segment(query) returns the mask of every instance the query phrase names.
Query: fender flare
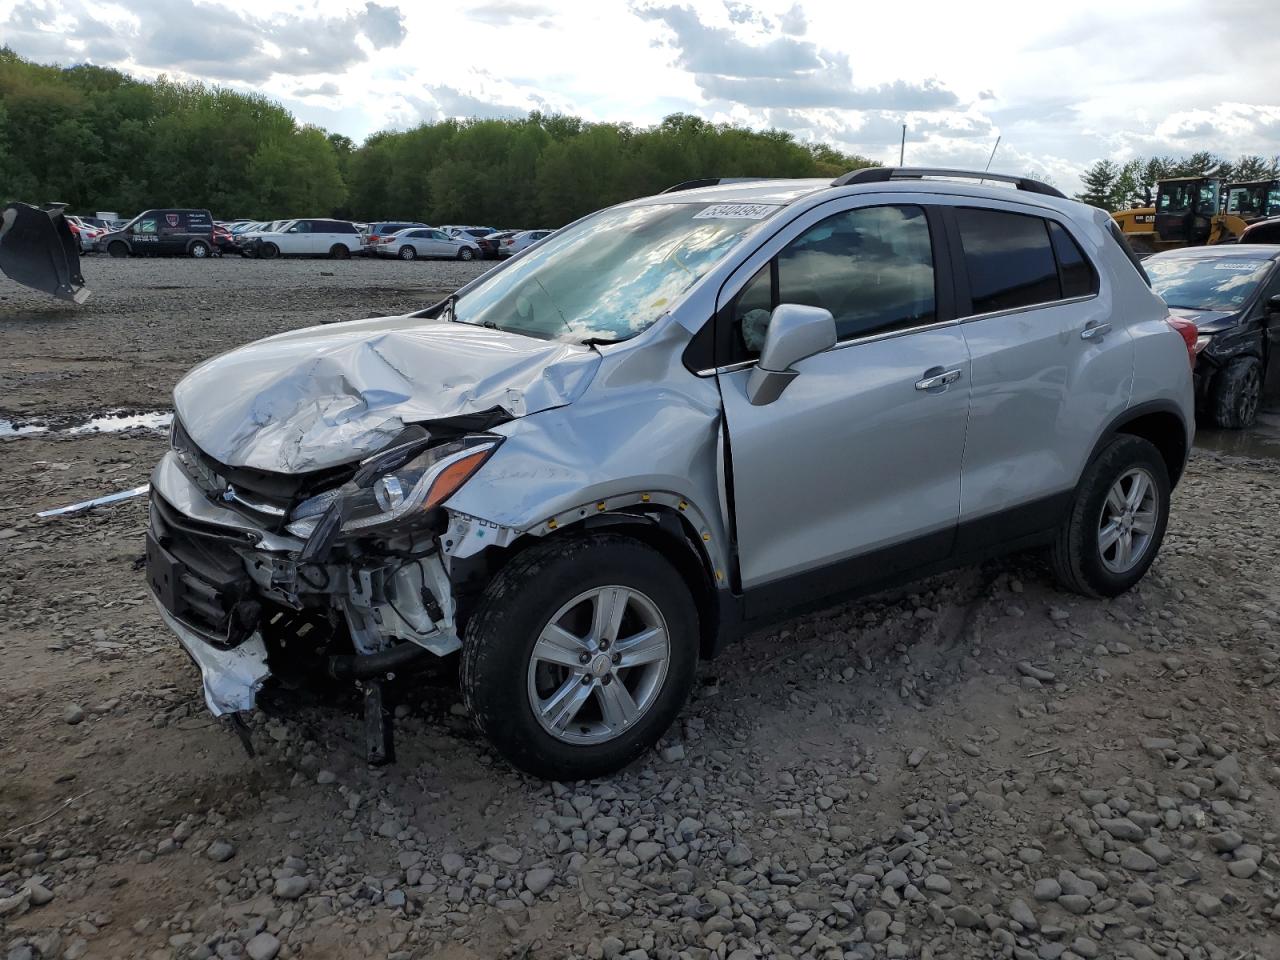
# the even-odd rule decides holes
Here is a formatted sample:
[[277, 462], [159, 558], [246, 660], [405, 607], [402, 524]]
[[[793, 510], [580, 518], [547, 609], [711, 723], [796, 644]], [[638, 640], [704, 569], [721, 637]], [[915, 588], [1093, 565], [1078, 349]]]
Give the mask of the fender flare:
[[1081, 475], [1115, 436], [1124, 432], [1123, 427], [1137, 420], [1152, 414], [1166, 414], [1175, 418], [1182, 427], [1181, 444], [1181, 461], [1175, 470], [1170, 470], [1170, 483], [1175, 486], [1191, 453], [1191, 439], [1188, 435], [1187, 425], [1181, 409], [1172, 400], [1152, 400], [1129, 407], [1115, 417], [1102, 429], [1080, 471]]

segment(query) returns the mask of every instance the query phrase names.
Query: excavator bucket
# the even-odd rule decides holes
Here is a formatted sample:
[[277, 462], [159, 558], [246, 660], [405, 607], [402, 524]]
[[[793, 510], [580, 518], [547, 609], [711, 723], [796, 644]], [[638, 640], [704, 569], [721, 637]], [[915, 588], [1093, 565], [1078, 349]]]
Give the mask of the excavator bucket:
[[78, 304], [84, 302], [91, 293], [85, 288], [80, 266], [77, 239], [63, 215], [65, 204], [49, 204], [43, 209], [22, 203], [11, 203], [0, 212], [0, 271], [17, 283]]

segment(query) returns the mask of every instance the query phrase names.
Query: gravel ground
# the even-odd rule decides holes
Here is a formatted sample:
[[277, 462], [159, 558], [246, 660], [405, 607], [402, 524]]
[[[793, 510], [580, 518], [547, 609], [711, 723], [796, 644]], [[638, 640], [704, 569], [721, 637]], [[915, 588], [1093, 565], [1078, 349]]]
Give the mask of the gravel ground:
[[[1269, 432], [1223, 443], [1238, 456], [1198, 451], [1176, 495], [1168, 539], [1151, 574], [1135, 592], [1107, 603], [1059, 593], [1035, 555], [985, 564], [753, 634], [702, 669], [695, 698], [660, 749], [614, 779], [585, 784], [548, 784], [519, 777], [494, 757], [464, 716], [450, 663], [398, 690], [398, 764], [375, 770], [362, 764], [360, 718], [350, 691], [274, 691], [251, 723], [255, 758], [204, 711], [195, 672], [151, 609], [140, 568], [145, 511], [140, 502], [58, 520], [35, 520], [34, 510], [142, 483], [165, 443], [155, 431], [81, 435], [55, 430], [0, 442], [0, 958], [490, 958], [1016, 958], [1026, 960], [1280, 957], [1280, 551], [1275, 417]], [[0, 303], [0, 416], [64, 425], [111, 408], [164, 409], [175, 377], [198, 360], [244, 340], [322, 319], [410, 309], [481, 269], [452, 263], [87, 261], [94, 300], [74, 311], [6, 291]]]

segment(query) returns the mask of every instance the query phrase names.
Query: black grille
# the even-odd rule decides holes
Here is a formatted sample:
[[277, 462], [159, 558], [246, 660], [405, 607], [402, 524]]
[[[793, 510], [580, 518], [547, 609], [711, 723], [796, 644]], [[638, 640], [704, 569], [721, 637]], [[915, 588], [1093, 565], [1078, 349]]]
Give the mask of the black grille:
[[234, 545], [251, 546], [254, 538], [183, 516], [153, 491], [151, 498], [151, 523], [146, 540], [148, 581], [158, 601], [171, 615], [222, 645], [233, 645], [231, 623], [238, 604], [252, 597], [253, 585]]

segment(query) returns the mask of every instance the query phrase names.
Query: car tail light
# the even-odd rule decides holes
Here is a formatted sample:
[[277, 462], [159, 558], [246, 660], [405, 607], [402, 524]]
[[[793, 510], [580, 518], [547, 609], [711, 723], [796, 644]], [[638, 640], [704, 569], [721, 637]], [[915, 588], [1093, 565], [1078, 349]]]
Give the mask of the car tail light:
[[378, 243], [384, 244], [393, 242], [395, 236], [389, 236], [385, 237], [377, 237], [373, 238], [373, 242]]
[[1190, 365], [1194, 368], [1198, 354], [1207, 343], [1208, 338], [1204, 338], [1205, 344], [1199, 343], [1200, 339], [1198, 327], [1190, 320], [1171, 316], [1166, 318], [1166, 322], [1181, 336], [1186, 346]]
[[502, 242], [506, 245], [510, 246], [514, 244], [514, 240], [509, 238]]

